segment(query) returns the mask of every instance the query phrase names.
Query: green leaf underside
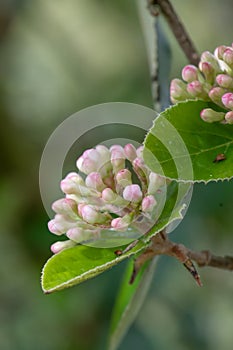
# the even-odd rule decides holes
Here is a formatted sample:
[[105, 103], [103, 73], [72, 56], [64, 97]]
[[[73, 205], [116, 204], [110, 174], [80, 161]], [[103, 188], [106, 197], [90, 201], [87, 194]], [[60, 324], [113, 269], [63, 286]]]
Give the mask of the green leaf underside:
[[124, 274], [123, 278], [116, 302], [114, 308], [112, 316], [110, 333], [109, 350], [113, 350], [117, 349], [122, 339], [135, 319], [142, 304], [145, 299], [147, 293], [152, 280], [153, 275], [155, 266], [156, 259], [154, 259], [144, 264], [144, 265], [139, 272], [133, 284], [128, 284], [133, 270], [133, 260], [129, 261], [128, 265]]
[[[155, 121], [145, 140], [144, 158], [146, 163], [153, 171], [169, 178], [180, 181], [199, 182], [204, 182], [228, 179], [233, 178], [233, 126], [225, 124], [204, 122], [200, 117], [200, 113], [202, 109], [207, 108], [220, 109], [212, 103], [197, 100], [193, 101], [188, 101], [179, 103], [162, 112]], [[222, 153], [225, 154], [226, 160], [214, 163], [217, 155]], [[192, 171], [187, 167], [191, 159]], [[179, 164], [179, 169], [176, 165]]]
[[[127, 253], [117, 258], [114, 252], [117, 248], [96, 248], [80, 245], [67, 249], [66, 249], [50, 258], [45, 265], [42, 272], [42, 288], [45, 293], [49, 293], [63, 289], [85, 281], [101, 273], [117, 264], [123, 260], [137, 253], [144, 248], [145, 244], [139, 241], [139, 244]], [[124, 249], [124, 247], [118, 247], [118, 249]]]

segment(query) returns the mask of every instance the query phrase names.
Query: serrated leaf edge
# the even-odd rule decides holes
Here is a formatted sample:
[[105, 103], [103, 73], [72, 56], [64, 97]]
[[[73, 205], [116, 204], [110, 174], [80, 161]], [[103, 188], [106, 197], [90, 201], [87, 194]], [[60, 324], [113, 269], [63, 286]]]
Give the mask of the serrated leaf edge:
[[[211, 182], [217, 182], [215, 183], [222, 181], [229, 181], [233, 179], [233, 175], [230, 177], [214, 179], [204, 180], [186, 180], [180, 179], [164, 176], [162, 174], [158, 174], [162, 177], [172, 181], [176, 181], [178, 183], [191, 183], [189, 184], [202, 183], [207, 184]], [[145, 147], [145, 143], [148, 135], [152, 132], [153, 127], [155, 126], [155, 122], [157, 122], [157, 119], [161, 117], [159, 116], [166, 111], [167, 111], [181, 104], [186, 104], [191, 101], [197, 101], [208, 102], [200, 99], [188, 99], [185, 101], [181, 101], [171, 105], [161, 112], [159, 114], [154, 120], [152, 125], [150, 129], [148, 131], [145, 137], [143, 142], [143, 146]]]
[[61, 290], [79, 283], [79, 281], [83, 282], [89, 279], [98, 275], [103, 272], [109, 267], [113, 267], [113, 266], [127, 258], [129, 258], [134, 255], [138, 253], [142, 250], [146, 248], [145, 247], [144, 245], [137, 250], [135, 251], [131, 251], [112, 260], [111, 261], [97, 267], [93, 269], [91, 269], [87, 271], [82, 274], [68, 280], [67, 281], [57, 285], [58, 286], [48, 289], [44, 288], [44, 284], [43, 281], [45, 273], [45, 271], [49, 264], [59, 253], [49, 258], [43, 267], [41, 275], [41, 283], [42, 289], [45, 294], [49, 294], [53, 292]]

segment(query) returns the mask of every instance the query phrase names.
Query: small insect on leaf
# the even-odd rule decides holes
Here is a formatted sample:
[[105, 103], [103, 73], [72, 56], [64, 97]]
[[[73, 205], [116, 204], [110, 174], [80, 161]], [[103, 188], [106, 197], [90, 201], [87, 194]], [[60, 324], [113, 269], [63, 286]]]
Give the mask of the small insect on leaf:
[[225, 154], [221, 153], [223, 154], [218, 154], [214, 160], [213, 163], [218, 163], [218, 162], [226, 160], [226, 158]]
[[118, 250], [114, 251], [114, 252], [116, 256], [121, 256], [123, 252], [121, 251], [123, 250]]

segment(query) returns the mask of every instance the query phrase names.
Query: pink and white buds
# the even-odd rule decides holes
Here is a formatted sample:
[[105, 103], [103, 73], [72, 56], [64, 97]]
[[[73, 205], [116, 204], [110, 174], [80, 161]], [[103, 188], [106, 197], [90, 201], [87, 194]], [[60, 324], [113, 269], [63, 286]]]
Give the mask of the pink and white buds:
[[227, 48], [226, 48], [223, 54], [223, 60], [232, 70], [233, 68], [233, 48], [229, 47]]
[[74, 193], [79, 193], [79, 188], [80, 184], [82, 186], [84, 185], [84, 181], [80, 175], [76, 173], [73, 172], [69, 174], [61, 181], [60, 186], [62, 191], [67, 194]]
[[126, 146], [125, 144], [124, 151], [125, 155], [128, 160], [132, 162], [137, 156], [136, 149], [132, 144], [127, 144]]
[[225, 116], [225, 120], [227, 124], [233, 124], [233, 111], [230, 111], [226, 113]]
[[[151, 194], [148, 188], [148, 182], [150, 182], [149, 188], [153, 186], [155, 193], [166, 181], [153, 173], [149, 169], [145, 164], [143, 158], [143, 147], [136, 148], [131, 144], [127, 144], [124, 148], [119, 145], [114, 145], [109, 149], [102, 145], [99, 145], [92, 149], [88, 149], [81, 155], [77, 161], [77, 165], [80, 171], [86, 174], [85, 180], [79, 174], [74, 172], [70, 173], [62, 180], [60, 186], [66, 197], [53, 202], [52, 208], [56, 213], [54, 218], [48, 222], [48, 227], [51, 232], [57, 235], [65, 234], [69, 241], [59, 242], [52, 245], [51, 249], [55, 254], [76, 244], [83, 244], [101, 238], [107, 239], [102, 234], [107, 231], [130, 231], [132, 234], [132, 229], [138, 228], [140, 223], [140, 230], [145, 223], [153, 222], [155, 214], [153, 210], [157, 203], [155, 199]], [[135, 179], [136, 183], [132, 183]]]
[[206, 99], [207, 95], [206, 91], [205, 91], [202, 83], [198, 81], [193, 81], [187, 85], [187, 90], [188, 92], [191, 96], [196, 98], [196, 97], [204, 99]]
[[226, 74], [220, 74], [216, 77], [216, 81], [220, 87], [227, 89], [233, 89], [233, 78], [230, 76]]
[[233, 93], [230, 92], [225, 94], [222, 97], [222, 102], [224, 106], [228, 109], [233, 110]]
[[142, 211], [145, 212], [152, 212], [155, 207], [157, 204], [156, 200], [155, 200], [154, 196], [150, 195], [145, 197], [144, 197], [142, 201]]
[[198, 68], [196, 66], [192, 65], [188, 65], [184, 67], [182, 71], [182, 76], [183, 80], [187, 82], [188, 83], [189, 83], [195, 80], [198, 80]]
[[211, 108], [207, 108], [202, 110], [200, 115], [203, 121], [210, 123], [217, 122], [224, 120], [225, 113], [223, 112], [219, 112], [215, 111], [212, 109]]
[[222, 117], [222, 113], [227, 113], [233, 110], [233, 100], [232, 96], [233, 92], [233, 46], [225, 46], [223, 45], [216, 48], [213, 54], [207, 51], [203, 52], [198, 67], [189, 64], [182, 69], [182, 77], [184, 81], [177, 79], [172, 80], [170, 87], [170, 93], [171, 101], [175, 103], [189, 99], [200, 99], [213, 102], [220, 107], [224, 110], [217, 112], [213, 109], [207, 108], [201, 112], [201, 118], [205, 121], [210, 123], [217, 121], [223, 123], [231, 123], [231, 112], [224, 120]]
[[52, 244], [50, 248], [53, 253], [56, 254], [64, 250], [65, 249], [70, 248], [74, 246], [75, 246], [75, 242], [73, 242], [70, 240], [66, 241], [58, 241], [53, 244]]
[[86, 186], [97, 190], [98, 191], [102, 191], [105, 187], [106, 189], [106, 185], [104, 184], [100, 173], [96, 172], [91, 172], [93, 173], [88, 174], [85, 180], [85, 182]]
[[56, 201], [52, 204], [52, 210], [59, 214], [63, 214], [69, 216], [75, 219], [78, 213], [77, 207], [77, 203], [73, 200], [68, 198], [63, 198]]
[[60, 214], [56, 214], [54, 218], [48, 222], [48, 227], [50, 231], [51, 232], [57, 235], [61, 235], [65, 233], [68, 229], [75, 226], [76, 224], [76, 220], [72, 220], [70, 217]]
[[116, 218], [111, 221], [111, 227], [118, 231], [125, 231], [128, 227], [132, 220], [131, 216], [130, 215], [126, 215], [123, 217]]
[[158, 190], [159, 189], [166, 184], [166, 179], [155, 173], [151, 172], [149, 176], [148, 194], [150, 195], [154, 195]]
[[131, 202], [136, 203], [140, 201], [141, 201], [142, 197], [142, 192], [140, 186], [136, 184], [132, 185], [126, 186], [123, 192], [123, 198], [127, 201]]
[[215, 103], [220, 106], [223, 106], [222, 100], [222, 96], [225, 94], [226, 90], [221, 87], [216, 87], [212, 88], [209, 92], [209, 94], [208, 94], [210, 99]]
[[83, 220], [90, 224], [101, 224], [105, 223], [108, 219], [109, 217], [97, 210], [94, 206], [90, 205], [82, 205], [82, 204], [78, 206], [79, 212]]
[[175, 102], [184, 100], [190, 97], [186, 90], [186, 85], [182, 80], [178, 79], [174, 79], [171, 81], [170, 88], [170, 97], [172, 102]]
[[214, 80], [216, 75], [214, 67], [208, 62], [200, 62], [199, 64], [199, 68], [200, 70], [204, 75], [206, 82], [210, 83], [210, 84], [214, 83]]
[[99, 237], [99, 229], [97, 228], [89, 229], [85, 229], [78, 227], [74, 227], [76, 228], [71, 228], [71, 229], [67, 231], [66, 236], [71, 240], [77, 243], [83, 243], [86, 241], [96, 239]]
[[125, 187], [132, 184], [132, 176], [131, 172], [127, 169], [121, 169], [116, 175], [116, 180], [117, 184], [123, 187]]

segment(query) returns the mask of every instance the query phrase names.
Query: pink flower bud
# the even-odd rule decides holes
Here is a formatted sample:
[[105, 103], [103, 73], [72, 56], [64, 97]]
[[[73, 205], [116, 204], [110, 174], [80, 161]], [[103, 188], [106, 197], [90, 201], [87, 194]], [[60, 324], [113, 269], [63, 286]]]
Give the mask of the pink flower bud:
[[97, 172], [93, 172], [88, 175], [87, 176], [85, 182], [87, 187], [90, 187], [96, 189], [97, 191], [101, 191], [106, 187], [102, 180], [101, 174]]
[[111, 151], [111, 163], [113, 167], [113, 172], [116, 173], [120, 170], [124, 168], [125, 166], [125, 157], [123, 148], [120, 145], [118, 149], [115, 145], [114, 147]]
[[203, 121], [210, 123], [216, 122], [224, 120], [225, 113], [221, 112], [214, 111], [213, 109], [209, 108], [205, 109], [203, 109], [200, 114], [201, 117]]
[[67, 237], [71, 240], [77, 243], [79, 243], [83, 241], [84, 239], [84, 229], [83, 229], [79, 227], [76, 227], [69, 229], [66, 234]]
[[97, 162], [90, 158], [86, 157], [86, 158], [81, 157], [77, 160], [76, 164], [77, 168], [82, 172], [87, 175], [92, 172], [94, 172], [98, 170], [98, 162]]
[[106, 222], [108, 218], [105, 214], [99, 212], [96, 208], [91, 205], [79, 205], [78, 208], [83, 220], [90, 224], [102, 224]]
[[108, 148], [106, 146], [102, 145], [97, 145], [96, 147], [96, 151], [97, 151], [101, 158], [101, 161], [104, 163], [109, 161], [110, 159], [110, 152]]
[[53, 253], [56, 254], [60, 252], [65, 249], [70, 248], [74, 246], [75, 246], [75, 242], [73, 242], [69, 240], [65, 241], [60, 241], [56, 242], [50, 246], [52, 247], [50, 248]]
[[186, 85], [182, 80], [178, 79], [174, 79], [171, 81], [170, 88], [170, 95], [172, 102], [181, 101], [189, 98], [189, 95], [186, 90]]
[[227, 47], [223, 45], [218, 47], [217, 47], [214, 52], [214, 54], [217, 59], [221, 59], [223, 58], [223, 54]]
[[201, 62], [208, 62], [212, 67], [216, 74], [221, 72], [221, 70], [218, 59], [211, 53], [207, 51], [206, 51], [202, 53], [201, 58]]
[[230, 111], [225, 114], [225, 119], [227, 124], [233, 124], [233, 111]]
[[109, 203], [113, 202], [116, 198], [116, 195], [111, 188], [107, 188], [103, 190], [102, 193], [102, 199], [107, 202]]
[[215, 76], [215, 74], [216, 76], [215, 71], [212, 65], [208, 62], [200, 62], [199, 64], [199, 68], [202, 73], [203, 73], [205, 78], [207, 82], [211, 84], [214, 83]]
[[123, 198], [127, 201], [129, 201], [135, 203], [139, 202], [142, 198], [142, 193], [141, 189], [138, 184], [134, 184], [132, 185], [126, 186], [123, 192]]
[[125, 144], [124, 151], [126, 158], [132, 162], [136, 157], [137, 156], [136, 152], [136, 148], [131, 144], [127, 144], [126, 146]]
[[147, 212], [152, 212], [157, 203], [154, 197], [155, 196], [150, 195], [145, 197], [144, 196], [142, 203], [142, 211]]
[[100, 156], [97, 150], [95, 149], [88, 149], [86, 150], [85, 150], [82, 156], [83, 156], [83, 159], [89, 159], [95, 161], [93, 162], [98, 162], [100, 158]]
[[158, 190], [160, 188], [166, 184], [166, 179], [155, 173], [151, 172], [149, 176], [148, 194], [150, 195], [154, 195]]
[[116, 181], [118, 185], [125, 187], [132, 184], [132, 178], [131, 180], [132, 175], [130, 171], [127, 169], [121, 169], [116, 175]]
[[198, 70], [196, 66], [192, 65], [188, 65], [184, 67], [182, 71], [182, 76], [183, 80], [189, 83], [195, 80], [198, 80]]
[[126, 215], [125, 217], [121, 218], [120, 217], [112, 220], [111, 223], [112, 228], [114, 228], [116, 230], [123, 231], [127, 229], [129, 225], [131, 220], [130, 221], [130, 216], [128, 216]]
[[222, 107], [223, 107], [222, 98], [223, 95], [225, 94], [226, 90], [220, 87], [215, 87], [211, 89], [208, 94], [210, 99], [215, 103]]
[[233, 87], [233, 78], [226, 74], [220, 74], [216, 77], [216, 81], [220, 87], [228, 89], [232, 89]]
[[98, 229], [84, 229], [77, 227], [70, 229], [66, 234], [69, 239], [77, 243], [81, 243], [90, 240], [94, 240], [98, 238], [99, 238], [100, 232], [101, 231], [97, 228]]
[[231, 109], [233, 109], [233, 93], [228, 92], [230, 93], [225, 93], [222, 97], [222, 102], [226, 108]]
[[187, 85], [187, 90], [189, 94], [193, 97], [201, 98], [206, 100], [207, 94], [205, 91], [202, 83], [198, 81], [193, 81]]
[[223, 54], [223, 59], [226, 64], [231, 68], [233, 68], [233, 48], [229, 47], [227, 48], [226, 48]]
[[69, 228], [74, 227], [77, 223], [77, 221], [70, 218], [64, 215], [60, 214], [56, 214], [53, 220], [50, 220], [48, 223], [48, 228], [50, 232], [55, 234], [57, 235], [61, 235], [66, 232]]
[[77, 203], [72, 199], [67, 198], [63, 198], [56, 201], [52, 204], [52, 208], [56, 213], [61, 214], [67, 215], [72, 217], [75, 218], [78, 213], [77, 208]]

